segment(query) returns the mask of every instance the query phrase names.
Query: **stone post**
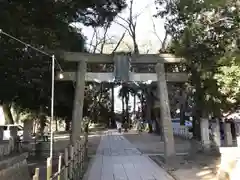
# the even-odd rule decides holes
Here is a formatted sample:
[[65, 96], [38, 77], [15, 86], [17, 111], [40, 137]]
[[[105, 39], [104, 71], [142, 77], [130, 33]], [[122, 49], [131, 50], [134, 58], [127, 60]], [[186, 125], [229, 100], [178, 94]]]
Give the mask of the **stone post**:
[[2, 126], [0, 126], [0, 143], [3, 139], [4, 127]]
[[18, 143], [17, 145], [17, 137], [18, 127], [16, 126], [10, 126], [10, 137], [12, 138], [13, 144], [14, 144], [13, 149], [17, 147]]
[[235, 128], [237, 137], [238, 136], [240, 136], [240, 123], [239, 122], [235, 122]]
[[219, 150], [220, 145], [221, 147], [221, 143], [220, 128], [219, 122], [217, 119], [215, 124], [214, 122], [212, 127], [213, 129], [214, 142], [216, 146], [217, 149]]
[[164, 144], [165, 149], [164, 150], [165, 157], [166, 161], [169, 157], [173, 157], [176, 155], [175, 148], [173, 132], [171, 116], [170, 111], [167, 86], [165, 75], [164, 65], [163, 63], [159, 63], [156, 65], [157, 81], [158, 79], [157, 85], [158, 83], [158, 89], [160, 101], [160, 117], [162, 121], [163, 128]]
[[23, 140], [27, 142], [31, 141], [32, 139], [32, 135], [33, 125], [33, 121], [29, 119], [28, 119], [24, 121], [23, 132]]
[[78, 69], [76, 75], [76, 84], [75, 91], [74, 106], [73, 113], [72, 124], [71, 129], [72, 127], [71, 138], [71, 143], [73, 144], [80, 138], [81, 130], [81, 125], [83, 118], [83, 111], [84, 99], [85, 83], [85, 79], [86, 69], [87, 69], [85, 60], [83, 60], [78, 63]]
[[233, 143], [231, 131], [231, 124], [229, 123], [224, 122], [224, 142], [226, 146], [232, 146]]
[[209, 131], [209, 123], [208, 119], [204, 118], [202, 118], [200, 124], [201, 132], [202, 144], [204, 148], [204, 149], [208, 149], [210, 148], [210, 144]]
[[235, 122], [236, 138], [237, 142], [237, 146], [240, 147], [240, 123], [239, 122]]

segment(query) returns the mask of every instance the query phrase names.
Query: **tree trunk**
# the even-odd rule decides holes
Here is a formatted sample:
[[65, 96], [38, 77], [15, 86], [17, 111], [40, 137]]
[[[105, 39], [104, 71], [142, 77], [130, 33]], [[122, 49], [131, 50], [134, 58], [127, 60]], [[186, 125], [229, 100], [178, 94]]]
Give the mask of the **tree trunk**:
[[122, 97], [122, 123], [126, 122], [125, 121], [125, 106], [124, 97]]
[[37, 120], [36, 119], [32, 120], [34, 121], [33, 124], [33, 133], [36, 134], [37, 126]]
[[65, 119], [65, 131], [69, 131], [70, 129], [70, 121], [67, 119]]
[[114, 83], [112, 83], [111, 92], [112, 97], [111, 98], [112, 103], [111, 110], [111, 114], [112, 112], [111, 117], [111, 128], [116, 128], [115, 116], [114, 109]]
[[3, 111], [5, 120], [5, 124], [14, 124], [14, 122], [12, 114], [10, 108], [11, 110], [11, 105], [7, 103], [3, 103], [2, 106]]
[[136, 36], [134, 32], [132, 36], [134, 48], [134, 54], [139, 54], [139, 48], [136, 40]]
[[156, 110], [155, 108], [154, 113], [154, 120], [156, 124], [156, 129], [155, 133], [161, 135], [162, 137], [161, 125], [160, 121], [162, 121], [158, 118], [160, 117], [159, 110]]
[[151, 98], [149, 94], [146, 98], [146, 118], [148, 122], [149, 133], [152, 133], [153, 131], [152, 124], [151, 113], [151, 109], [152, 107]]
[[55, 119], [55, 124], [56, 128], [55, 129], [57, 133], [58, 131], [58, 119]]
[[201, 139], [201, 130], [200, 127], [201, 129], [200, 125], [201, 121], [200, 123], [200, 117], [198, 115], [194, 115], [193, 118], [193, 124], [192, 122], [193, 126], [193, 138], [200, 141]]
[[134, 93], [133, 106], [133, 113], [135, 116], [136, 112], [136, 95]]
[[182, 91], [181, 94], [182, 92], [180, 102], [180, 124], [183, 125], [185, 124], [185, 119], [186, 121], [185, 117], [185, 113], [187, 105], [187, 96], [186, 92]]
[[153, 133], [152, 120], [148, 120], [148, 126], [149, 130], [148, 133]]
[[195, 105], [193, 113], [193, 137], [198, 140], [201, 140], [201, 133], [200, 120], [204, 111], [202, 110], [204, 109], [203, 104], [204, 99], [203, 98], [203, 90], [201, 86], [201, 82], [200, 75], [198, 72], [193, 71], [192, 76], [192, 77], [195, 87], [196, 90], [194, 96]]
[[21, 117], [21, 110], [19, 108], [15, 107], [14, 110], [14, 111], [16, 115], [14, 118], [14, 122], [17, 124], [18, 124]]
[[156, 125], [156, 129], [155, 133], [161, 135], [162, 135], [161, 131], [161, 127], [158, 121], [156, 120], [155, 119]]
[[16, 116], [15, 121], [17, 125], [19, 122], [21, 113], [20, 112], [16, 112]]
[[129, 94], [126, 94], [125, 102], [126, 104], [126, 120], [129, 124], [130, 127], [129, 114], [128, 106], [129, 104]]
[[128, 107], [129, 103], [129, 94], [127, 94], [127, 96], [125, 100], [126, 100], [126, 121], [128, 122], [129, 126], [130, 127], [132, 123], [131, 124], [131, 119], [129, 117], [129, 111]]

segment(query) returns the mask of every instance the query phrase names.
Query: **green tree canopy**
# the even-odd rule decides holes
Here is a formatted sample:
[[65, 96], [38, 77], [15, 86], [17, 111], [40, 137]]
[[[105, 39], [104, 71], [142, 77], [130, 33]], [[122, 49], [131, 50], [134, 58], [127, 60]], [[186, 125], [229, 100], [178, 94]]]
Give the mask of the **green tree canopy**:
[[[80, 31], [70, 26], [71, 23], [76, 22], [91, 26], [102, 26], [107, 23], [111, 22], [114, 18], [126, 5], [124, 0], [101, 0], [79, 1], [75, 0], [71, 1], [63, 1], [45, 0], [39, 1], [35, 0], [31, 1], [10, 1], [4, 0], [0, 2], [0, 29], [9, 34], [42, 50], [51, 49], [60, 49], [74, 51], [84, 51], [85, 38]], [[26, 109], [37, 110], [41, 106], [48, 110], [50, 106], [51, 74], [51, 58], [36, 52], [27, 46], [26, 47], [14, 40], [1, 34], [0, 45], [0, 80], [1, 84], [0, 95], [0, 103], [9, 109], [9, 104], [14, 102]], [[64, 63], [58, 60], [63, 68], [64, 70]], [[71, 93], [63, 93], [62, 96], [67, 96]], [[56, 70], [59, 70], [57, 65]]]
[[[195, 124], [200, 124], [199, 121], [201, 117], [207, 117], [209, 114], [214, 115], [220, 115], [223, 109], [230, 106], [226, 106], [226, 99], [229, 95], [223, 93], [222, 89], [232, 83], [222, 82], [219, 77], [226, 78], [229, 74], [223, 66], [230, 66], [234, 69], [231, 58], [236, 59], [237, 45], [239, 41], [240, 16], [239, 5], [236, 0], [220, 1], [207, 0], [203, 1], [178, 0], [176, 1], [158, 0], [156, 5], [160, 5], [159, 12], [156, 16], [166, 17], [166, 21], [165, 28], [172, 37], [172, 51], [177, 55], [185, 58], [188, 72], [190, 76], [189, 83], [191, 85], [194, 101], [194, 108], [193, 112], [195, 117]], [[230, 73], [235, 76], [233, 79], [237, 78], [236, 74]], [[231, 54], [230, 58], [224, 58], [229, 55]], [[221, 60], [225, 59], [225, 63]]]

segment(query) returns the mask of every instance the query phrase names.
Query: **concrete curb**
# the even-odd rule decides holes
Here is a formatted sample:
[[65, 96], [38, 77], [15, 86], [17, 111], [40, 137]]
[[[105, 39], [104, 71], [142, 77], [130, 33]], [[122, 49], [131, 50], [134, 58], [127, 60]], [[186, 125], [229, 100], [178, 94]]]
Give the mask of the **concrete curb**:
[[87, 170], [84, 174], [83, 179], [84, 180], [88, 180], [89, 175], [91, 168], [93, 165], [93, 163], [95, 159], [95, 157], [91, 158], [90, 159], [90, 160], [88, 164], [86, 165], [88, 165]]
[[106, 132], [107, 131], [102, 131], [100, 134], [101, 138], [97, 149], [96, 152], [96, 154], [92, 156], [89, 156], [90, 160], [88, 164], [88, 166], [86, 172], [85, 172], [82, 180], [88, 180], [88, 179], [90, 172], [90, 171], [97, 156], [97, 154], [99, 151], [99, 146], [101, 142], [102, 138], [102, 137]]

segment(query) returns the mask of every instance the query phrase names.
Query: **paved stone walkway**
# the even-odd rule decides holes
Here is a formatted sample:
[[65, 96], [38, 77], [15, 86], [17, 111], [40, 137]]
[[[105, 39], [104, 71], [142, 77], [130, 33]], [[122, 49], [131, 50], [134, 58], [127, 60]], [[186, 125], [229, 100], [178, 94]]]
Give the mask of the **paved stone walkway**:
[[88, 173], [88, 180], [173, 180], [173, 178], [168, 175], [164, 170], [152, 161], [149, 157], [145, 156], [140, 152], [127, 140], [120, 134], [115, 131], [107, 131], [102, 137], [101, 141], [98, 148], [97, 153], [90, 170]]

